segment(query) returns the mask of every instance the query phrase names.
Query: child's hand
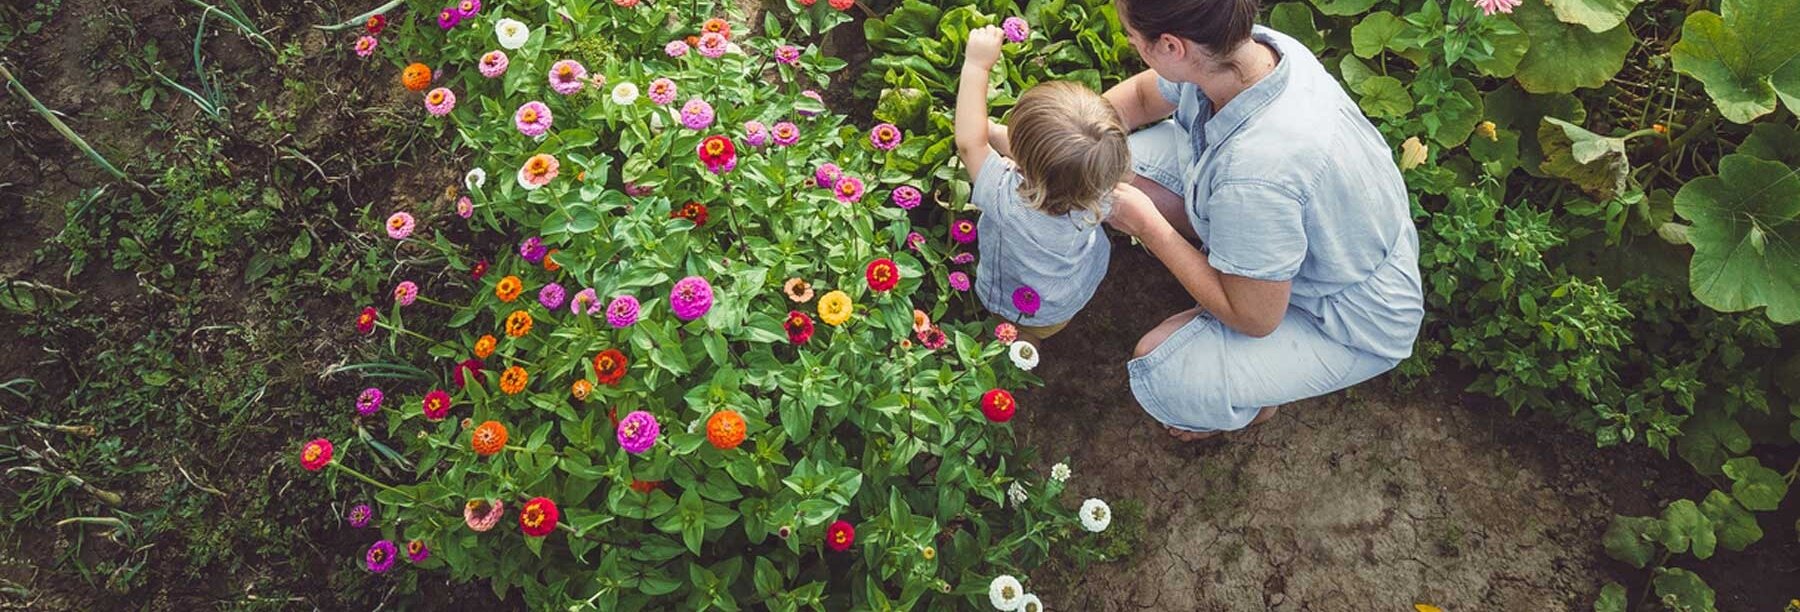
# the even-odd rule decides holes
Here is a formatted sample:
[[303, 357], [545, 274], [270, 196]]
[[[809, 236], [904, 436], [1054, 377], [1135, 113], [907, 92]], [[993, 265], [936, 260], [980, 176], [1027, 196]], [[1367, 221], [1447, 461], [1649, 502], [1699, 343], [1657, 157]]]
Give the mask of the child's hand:
[[988, 70], [996, 64], [1001, 54], [1001, 50], [1004, 39], [1002, 29], [996, 26], [986, 26], [970, 32], [965, 54], [965, 66]]

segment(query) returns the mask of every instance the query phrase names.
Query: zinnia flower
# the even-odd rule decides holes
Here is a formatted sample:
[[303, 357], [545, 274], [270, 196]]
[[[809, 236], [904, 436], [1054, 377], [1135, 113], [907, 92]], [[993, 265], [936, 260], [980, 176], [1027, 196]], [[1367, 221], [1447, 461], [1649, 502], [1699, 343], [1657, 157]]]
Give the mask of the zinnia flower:
[[378, 311], [372, 306], [363, 309], [359, 315], [356, 324], [357, 330], [360, 334], [367, 335], [372, 333], [378, 319]]
[[545, 134], [552, 125], [553, 117], [549, 108], [542, 101], [530, 101], [520, 106], [515, 113], [515, 126], [523, 135], [534, 138]]
[[478, 14], [482, 6], [480, 0], [462, 0], [457, 4], [457, 9], [461, 17], [465, 19], [472, 17]]
[[870, 262], [866, 267], [865, 274], [866, 280], [870, 289], [878, 293], [892, 290], [896, 287], [900, 279], [900, 273], [894, 261], [887, 258], [879, 258]]
[[548, 310], [554, 310], [558, 308], [562, 305], [566, 295], [564, 288], [558, 284], [553, 282], [544, 286], [540, 291], [538, 298], [541, 304]]
[[840, 168], [833, 163], [826, 163], [819, 166], [815, 171], [815, 183], [820, 187], [826, 189], [834, 189], [837, 181], [843, 174]]
[[750, 146], [758, 148], [762, 147], [768, 144], [770, 136], [768, 129], [762, 122], [752, 120], [744, 123], [744, 141]]
[[1522, 4], [1522, 0], [1473, 0], [1474, 5], [1482, 9], [1485, 15], [1491, 16], [1497, 13], [1505, 13], [1510, 14], [1514, 8]]
[[471, 269], [470, 273], [472, 280], [479, 281], [489, 269], [489, 264], [487, 260], [483, 259], [478, 261]]
[[852, 524], [843, 520], [837, 520], [828, 527], [826, 534], [826, 547], [835, 552], [843, 552], [849, 550], [855, 542], [855, 530]]
[[478, 65], [478, 70], [481, 75], [487, 78], [496, 78], [502, 76], [509, 66], [509, 57], [502, 50], [492, 50], [483, 55]]
[[521, 367], [514, 365], [503, 371], [500, 381], [500, 390], [507, 395], [515, 395], [523, 391], [529, 380], [529, 374]]
[[360, 57], [369, 57], [374, 51], [379, 43], [377, 37], [365, 35], [358, 38], [354, 46], [355, 54]]
[[384, 30], [387, 23], [387, 19], [384, 14], [377, 14], [369, 17], [365, 23], [365, 28], [368, 33], [372, 35], [380, 34]]
[[835, 326], [840, 325], [847, 321], [853, 310], [853, 304], [849, 295], [840, 290], [834, 290], [819, 298], [818, 309], [820, 319], [827, 324]]
[[959, 244], [968, 244], [976, 240], [977, 236], [977, 231], [975, 221], [966, 219], [959, 219], [953, 223], [950, 234], [952, 239]]
[[370, 416], [378, 412], [381, 407], [384, 396], [383, 392], [377, 388], [371, 387], [362, 391], [357, 398], [355, 405], [358, 414], [362, 416]]
[[729, 22], [721, 18], [714, 17], [704, 21], [701, 28], [703, 33], [716, 33], [724, 37], [729, 38], [731, 34], [731, 30]]
[[529, 312], [522, 310], [517, 310], [508, 315], [505, 321], [505, 332], [509, 337], [516, 338], [522, 337], [530, 332], [533, 325], [533, 319]]
[[696, 227], [704, 225], [708, 218], [709, 211], [705, 205], [697, 202], [689, 202], [677, 210], [671, 213], [670, 217], [685, 219], [691, 221]]
[[925, 242], [925, 237], [917, 231], [909, 232], [905, 240], [905, 245], [916, 252], [919, 251]]
[[372, 509], [366, 504], [358, 504], [349, 510], [347, 517], [348, 524], [354, 528], [360, 529], [369, 525], [372, 519]]
[[1041, 298], [1037, 292], [1029, 286], [1021, 285], [1012, 294], [1012, 303], [1018, 311], [1027, 316], [1036, 315], [1041, 305]]
[[787, 280], [784, 285], [784, 291], [789, 299], [796, 303], [803, 303], [812, 299], [813, 295], [813, 290], [810, 284], [806, 281], [798, 277], [794, 277]]
[[683, 105], [680, 111], [680, 119], [682, 124], [689, 129], [697, 131], [703, 130], [711, 126], [715, 116], [713, 108], [706, 102], [699, 98], [692, 98]]
[[470, 169], [465, 175], [464, 185], [472, 192], [478, 191], [484, 186], [487, 179], [487, 174], [484, 169], [478, 167]]
[[776, 145], [785, 147], [796, 144], [800, 137], [798, 127], [794, 124], [786, 121], [777, 123], [773, 126], [772, 131], [773, 139]]
[[473, 351], [476, 357], [484, 359], [490, 356], [494, 351], [497, 345], [497, 340], [492, 334], [484, 334], [474, 344]]
[[990, 584], [988, 592], [990, 599], [990, 603], [994, 608], [1003, 612], [1010, 612], [1018, 609], [1024, 594], [1022, 584], [1015, 577], [1008, 575], [1002, 575], [995, 578]]
[[891, 194], [891, 200], [897, 206], [905, 210], [910, 210], [918, 206], [922, 201], [922, 194], [918, 189], [908, 185], [902, 185], [894, 189]]
[[622, 8], [633, 8], [639, 4], [639, 0], [613, 0], [614, 4]]
[[828, 5], [834, 9], [840, 11], [847, 11], [848, 9], [856, 4], [856, 0], [828, 0]]
[[451, 29], [460, 24], [462, 17], [460, 13], [454, 8], [446, 8], [441, 10], [437, 18], [437, 23], [441, 29], [446, 30]]
[[545, 537], [555, 530], [560, 516], [556, 504], [550, 499], [543, 497], [536, 497], [527, 501], [521, 510], [519, 521], [522, 532], [529, 537]]
[[1030, 371], [1039, 364], [1039, 355], [1035, 347], [1028, 342], [1013, 342], [1010, 348], [1010, 359], [1015, 366], [1024, 371]]
[[414, 539], [409, 541], [406, 547], [406, 552], [408, 561], [415, 564], [420, 563], [428, 559], [430, 555], [429, 549], [422, 539]]
[[402, 85], [410, 91], [423, 92], [429, 85], [432, 78], [432, 70], [423, 63], [414, 62], [405, 67], [401, 74]]
[[496, 36], [501, 47], [510, 50], [515, 50], [524, 46], [530, 37], [531, 31], [524, 23], [508, 18], [502, 18], [496, 22], [495, 29]]
[[703, 56], [712, 59], [716, 59], [723, 56], [727, 52], [729, 40], [724, 36], [713, 32], [705, 32], [699, 38], [698, 52]]
[[1050, 473], [1052, 479], [1057, 482], [1066, 482], [1072, 476], [1072, 472], [1069, 466], [1065, 463], [1060, 462], [1052, 466]]
[[660, 432], [660, 427], [655, 417], [647, 411], [638, 410], [630, 413], [619, 422], [617, 433], [617, 440], [624, 449], [633, 454], [642, 454], [651, 448], [658, 439]]
[[914, 308], [912, 315], [912, 328], [915, 333], [920, 333], [932, 326], [928, 315], [922, 310]]
[[658, 78], [651, 82], [649, 86], [649, 96], [653, 103], [660, 105], [666, 105], [672, 102], [676, 97], [678, 88], [674, 82], [667, 78]]
[[599, 382], [611, 386], [617, 386], [627, 372], [629, 361], [626, 355], [621, 351], [615, 348], [609, 348], [598, 353], [593, 360], [593, 369]]
[[666, 44], [664, 48], [665, 54], [673, 58], [683, 57], [689, 52], [690, 48], [686, 42], [681, 40], [673, 40]]
[[303, 468], [309, 471], [317, 471], [321, 469], [331, 461], [333, 452], [333, 447], [330, 441], [320, 437], [305, 444], [300, 453], [300, 458]]
[[1016, 404], [1012, 395], [1005, 390], [996, 388], [984, 393], [981, 399], [981, 408], [984, 415], [989, 421], [999, 423], [1009, 421], [1016, 414]]
[[520, 169], [517, 175], [517, 179], [520, 186], [527, 190], [534, 190], [547, 184], [558, 175], [559, 167], [559, 161], [553, 156], [546, 153], [541, 153], [532, 156]]
[[491, 456], [501, 451], [507, 442], [508, 434], [507, 428], [502, 424], [496, 421], [489, 420], [484, 422], [471, 433], [471, 448], [479, 456]]
[[379, 540], [370, 546], [365, 554], [365, 564], [368, 571], [378, 574], [386, 572], [394, 565], [396, 557], [396, 548], [393, 542], [386, 540]]
[[1019, 17], [1015, 16], [1006, 18], [1002, 24], [1003, 35], [1008, 42], [1017, 43], [1024, 42], [1029, 34], [1029, 27], [1026, 21]]
[[996, 325], [994, 332], [995, 337], [1003, 344], [1010, 344], [1014, 342], [1018, 339], [1018, 329], [1011, 323], [1002, 322]]
[[576, 93], [585, 85], [588, 73], [584, 66], [575, 60], [566, 59], [555, 62], [552, 66], [548, 75], [551, 88], [558, 93], [564, 95], [570, 95]]
[[712, 287], [704, 278], [697, 276], [689, 276], [675, 283], [670, 292], [670, 305], [677, 317], [684, 321], [691, 321], [705, 315], [713, 306], [713, 294]]
[[729, 139], [721, 135], [711, 135], [703, 139], [697, 148], [697, 155], [710, 172], [717, 174], [730, 171], [735, 168], [736, 162], [735, 146]]
[[1007, 496], [1010, 502], [1016, 507], [1028, 502], [1029, 496], [1027, 492], [1020, 482], [1015, 480], [1011, 484], [1007, 492]]
[[576, 379], [571, 386], [571, 394], [577, 401], [584, 401], [588, 398], [592, 391], [592, 384], [585, 379]]
[[441, 389], [432, 391], [425, 395], [422, 401], [422, 412], [427, 419], [434, 422], [444, 420], [451, 408], [451, 396]]
[[640, 312], [640, 302], [632, 295], [621, 295], [615, 297], [608, 306], [606, 311], [608, 323], [616, 329], [621, 329], [633, 325], [638, 319]]
[[781, 45], [776, 48], [774, 52], [774, 57], [779, 63], [787, 65], [796, 65], [801, 55], [801, 49], [790, 45]]
[[388, 219], [386, 223], [387, 232], [390, 237], [397, 240], [402, 240], [410, 236], [415, 227], [415, 220], [409, 213], [402, 211], [393, 213]]
[[614, 87], [611, 93], [611, 100], [618, 105], [631, 105], [639, 96], [639, 88], [633, 83], [626, 81], [618, 84]]
[[746, 424], [741, 414], [732, 410], [721, 410], [713, 414], [708, 420], [706, 426], [706, 438], [716, 448], [723, 450], [729, 450], [737, 448], [744, 440], [746, 436]]
[[950, 258], [950, 262], [953, 264], [962, 265], [972, 263], [975, 257], [973, 253], [969, 252], [965, 252], [961, 253], [957, 253]]
[[[818, 103], [823, 106], [824, 102], [822, 96], [815, 90], [808, 89], [801, 92], [801, 96], [808, 98]], [[811, 117], [817, 115], [817, 112], [812, 111], [797, 107], [796, 111], [803, 117]]]
[[864, 186], [861, 180], [853, 176], [845, 175], [838, 179], [834, 188], [834, 194], [839, 201], [845, 203], [853, 203], [859, 201], [864, 191]]
[[503, 302], [511, 302], [519, 296], [523, 289], [522, 281], [517, 276], [509, 275], [497, 282], [495, 286], [494, 293], [497, 298]]
[[588, 288], [580, 291], [576, 295], [570, 302], [571, 312], [577, 315], [592, 315], [597, 313], [599, 309], [597, 293], [594, 289]]
[[1083, 528], [1090, 532], [1097, 533], [1105, 531], [1110, 524], [1112, 517], [1109, 506], [1103, 500], [1090, 498], [1083, 502], [1078, 513]]
[[880, 151], [890, 151], [897, 147], [903, 140], [903, 135], [897, 127], [889, 123], [881, 123], [871, 130], [869, 139], [872, 145]]
[[948, 343], [947, 335], [937, 325], [931, 325], [916, 334], [925, 348], [932, 350], [938, 350], [944, 348]]
[[458, 198], [456, 205], [456, 212], [460, 218], [468, 219], [472, 216], [474, 205], [471, 199], [466, 195]]
[[486, 532], [496, 525], [504, 513], [504, 505], [501, 500], [471, 499], [466, 502], [464, 511], [465, 523], [471, 530], [478, 532]]
[[425, 97], [425, 107], [432, 116], [443, 116], [448, 114], [454, 109], [456, 100], [454, 93], [447, 88], [441, 87], [431, 90]]
[[814, 333], [814, 324], [811, 318], [805, 313], [795, 310], [790, 312], [784, 321], [783, 326], [791, 342], [796, 345], [801, 345], [807, 343]]
[[967, 273], [960, 271], [953, 271], [948, 274], [947, 279], [948, 284], [956, 291], [966, 291], [970, 289], [971, 285], [971, 279]]

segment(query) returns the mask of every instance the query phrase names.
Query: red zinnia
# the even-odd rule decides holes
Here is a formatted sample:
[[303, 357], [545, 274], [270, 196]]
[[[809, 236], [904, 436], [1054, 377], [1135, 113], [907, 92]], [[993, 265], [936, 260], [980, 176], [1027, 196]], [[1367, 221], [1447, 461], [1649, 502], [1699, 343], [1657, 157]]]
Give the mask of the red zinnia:
[[430, 421], [440, 421], [446, 417], [451, 407], [451, 396], [443, 390], [434, 390], [424, 396], [422, 403], [423, 414]]
[[550, 499], [543, 497], [537, 497], [526, 502], [521, 511], [519, 521], [522, 532], [527, 536], [534, 537], [541, 537], [546, 536], [555, 530], [559, 518], [559, 514], [556, 504]]
[[309, 442], [303, 446], [300, 457], [303, 468], [309, 471], [316, 471], [324, 467], [332, 460], [333, 446], [329, 440], [321, 438]]
[[484, 365], [483, 360], [476, 358], [471, 358], [461, 362], [453, 369], [453, 381], [457, 387], [461, 388], [465, 386], [465, 369], [469, 376], [478, 384], [485, 382], [483, 371]]
[[596, 355], [593, 361], [593, 368], [599, 382], [611, 386], [617, 386], [625, 374], [628, 366], [628, 360], [625, 354], [618, 350], [609, 348]]
[[489, 263], [485, 260], [479, 260], [473, 267], [471, 271], [472, 280], [479, 281], [486, 273], [489, 267]]
[[379, 34], [385, 27], [387, 23], [387, 18], [381, 14], [370, 16], [365, 24], [366, 29], [370, 35]]
[[703, 204], [696, 202], [690, 202], [671, 214], [671, 218], [682, 218], [692, 221], [695, 226], [701, 226], [705, 224], [708, 219], [708, 208]]
[[721, 135], [713, 135], [705, 137], [697, 148], [697, 153], [700, 159], [710, 171], [716, 174], [730, 170], [735, 167], [735, 146], [729, 138]]
[[784, 328], [793, 344], [799, 345], [804, 344], [811, 338], [814, 332], [814, 324], [810, 316], [805, 313], [796, 310], [790, 312], [783, 324]]
[[985, 417], [992, 422], [1005, 422], [1011, 419], [1016, 411], [1016, 404], [1012, 395], [1007, 391], [995, 388], [985, 393], [981, 400], [981, 408]]
[[900, 279], [900, 275], [895, 262], [887, 258], [879, 258], [870, 262], [866, 268], [865, 274], [869, 287], [875, 292], [886, 292], [896, 287]]
[[828, 0], [828, 4], [833, 8], [840, 11], [845, 11], [855, 5], [855, 0]]
[[829, 526], [826, 535], [826, 544], [829, 549], [836, 552], [842, 552], [847, 550], [853, 545], [855, 538], [855, 529], [848, 521], [838, 520]]
[[646, 481], [634, 479], [629, 486], [632, 490], [644, 494], [648, 494], [660, 487], [660, 481]]
[[363, 308], [356, 322], [356, 327], [359, 334], [368, 335], [373, 332], [378, 316], [378, 310], [372, 306]]

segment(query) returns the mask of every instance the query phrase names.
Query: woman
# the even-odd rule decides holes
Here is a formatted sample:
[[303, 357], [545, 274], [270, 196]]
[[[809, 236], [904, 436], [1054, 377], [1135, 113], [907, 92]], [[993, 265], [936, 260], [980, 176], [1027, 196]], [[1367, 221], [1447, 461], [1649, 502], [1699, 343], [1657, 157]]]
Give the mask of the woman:
[[1417, 236], [1405, 187], [1387, 143], [1318, 60], [1295, 39], [1253, 24], [1258, 0], [1114, 0], [1129, 39], [1149, 68], [1106, 92], [1129, 130], [1153, 124], [1130, 137], [1137, 178], [1123, 192], [1110, 223], [1140, 239], [1181, 282], [1199, 305], [1169, 318], [1142, 338], [1128, 367], [1133, 391], [1142, 407], [1180, 439], [1191, 440], [1242, 428], [1272, 416], [1278, 405], [1343, 389], [1385, 372], [1410, 355], [1424, 312], [1417, 262]]

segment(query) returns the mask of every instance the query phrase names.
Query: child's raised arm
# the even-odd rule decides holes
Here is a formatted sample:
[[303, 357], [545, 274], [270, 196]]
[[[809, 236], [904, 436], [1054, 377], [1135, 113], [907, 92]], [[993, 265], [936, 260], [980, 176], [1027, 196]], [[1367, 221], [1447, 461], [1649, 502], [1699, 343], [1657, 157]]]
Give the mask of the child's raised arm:
[[955, 116], [955, 140], [959, 157], [968, 171], [970, 180], [974, 181], [982, 165], [992, 151], [988, 136], [988, 121], [987, 91], [990, 72], [1000, 56], [1003, 35], [1000, 27], [988, 26], [970, 31], [958, 89]]

